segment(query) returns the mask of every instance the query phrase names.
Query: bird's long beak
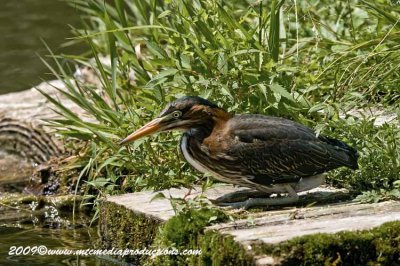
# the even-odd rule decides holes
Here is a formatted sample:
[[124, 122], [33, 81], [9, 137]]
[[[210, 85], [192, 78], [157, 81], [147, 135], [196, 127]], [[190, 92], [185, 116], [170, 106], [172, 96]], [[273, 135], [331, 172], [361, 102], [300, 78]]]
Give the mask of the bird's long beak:
[[156, 118], [131, 134], [124, 139], [120, 142], [120, 145], [123, 145], [131, 142], [141, 138], [148, 135], [158, 132], [162, 127], [161, 123], [163, 119], [161, 118]]

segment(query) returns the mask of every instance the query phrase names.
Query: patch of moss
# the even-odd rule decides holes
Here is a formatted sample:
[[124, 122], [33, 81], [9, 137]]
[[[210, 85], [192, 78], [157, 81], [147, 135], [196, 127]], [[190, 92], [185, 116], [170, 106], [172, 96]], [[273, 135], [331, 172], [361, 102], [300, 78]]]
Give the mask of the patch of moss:
[[170, 219], [165, 223], [163, 227], [159, 238], [164, 245], [173, 245], [178, 248], [184, 247], [191, 242], [196, 238], [198, 234], [202, 232], [205, 226], [209, 225], [216, 222], [221, 222], [227, 220], [227, 215], [218, 209], [203, 208], [201, 209], [188, 209], [176, 215]]
[[236, 242], [232, 236], [221, 235], [220, 233], [213, 231], [208, 231], [203, 235], [199, 236], [198, 241], [198, 246], [202, 251], [201, 256], [196, 257], [194, 256], [191, 258], [196, 260], [193, 265], [210, 265], [214, 266], [223, 265], [230, 265], [234, 266], [239, 265], [245, 266], [250, 265], [254, 265], [253, 258], [250, 253], [246, 252], [243, 246]]
[[215, 223], [226, 221], [228, 217], [225, 213], [218, 209], [200, 208], [202, 209], [188, 209], [175, 216], [165, 223], [157, 237], [155, 244], [164, 247], [173, 247], [180, 251], [187, 249], [201, 249], [201, 255], [181, 256], [159, 256], [152, 263], [156, 265], [252, 265], [252, 258], [247, 255], [243, 248], [229, 236], [224, 236], [214, 231], [210, 231], [204, 232], [205, 227]]
[[214, 231], [210, 231], [204, 232], [205, 227], [214, 223], [226, 221], [228, 217], [225, 213], [218, 209], [203, 208], [199, 209], [195, 209], [187, 208], [179, 214], [173, 217], [163, 224], [161, 220], [135, 213], [116, 204], [109, 202], [102, 202], [99, 226], [100, 233], [101, 248], [108, 249], [114, 248], [123, 249], [142, 249], [147, 248], [151, 249], [176, 248], [179, 252], [188, 249], [199, 249], [202, 251], [201, 255], [196, 255], [158, 256], [154, 258], [147, 256], [130, 256], [124, 257], [124, 260], [139, 265], [253, 265], [252, 259], [239, 244], [234, 241], [232, 237], [228, 236], [224, 236]]
[[274, 256], [283, 258], [282, 265], [400, 265], [400, 221], [386, 223], [379, 227], [363, 231], [353, 231], [341, 232], [334, 234], [316, 234], [295, 238], [277, 245], [269, 245], [253, 246], [257, 253], [270, 254]]
[[[103, 202], [102, 205], [99, 225], [100, 235], [100, 247], [106, 249], [143, 249], [150, 246], [154, 239], [160, 225], [161, 221], [154, 218], [153, 219], [142, 214], [135, 213], [125, 207], [109, 202]], [[148, 258], [145, 256], [128, 256], [124, 258], [127, 262], [132, 262], [136, 265], [141, 265]]]
[[[5, 193], [0, 196], [0, 206], [6, 207], [10, 207], [16, 209], [21, 208], [19, 209], [31, 210], [30, 204], [34, 201], [37, 205], [35, 209], [37, 210], [41, 209], [45, 206], [54, 206], [57, 210], [62, 211], [72, 211], [74, 205], [79, 206], [83, 199], [83, 196], [67, 195], [56, 195], [48, 196], [38, 195], [40, 196], [33, 195], [29, 195], [17, 193]], [[79, 208], [80, 211], [88, 211], [88, 208]]]

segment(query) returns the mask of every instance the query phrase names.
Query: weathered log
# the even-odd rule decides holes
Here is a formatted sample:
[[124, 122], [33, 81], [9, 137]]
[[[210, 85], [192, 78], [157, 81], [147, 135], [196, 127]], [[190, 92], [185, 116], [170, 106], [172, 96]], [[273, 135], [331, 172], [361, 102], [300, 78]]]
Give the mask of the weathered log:
[[[0, 95], [0, 185], [4, 190], [9, 186], [14, 186], [23, 187], [28, 181], [37, 166], [47, 161], [51, 158], [59, 156], [63, 150], [62, 142], [56, 137], [54, 132], [51, 128], [46, 126], [45, 120], [60, 117], [57, 113], [52, 110], [52, 106], [47, 100], [35, 87], [25, 91]], [[44, 92], [54, 97], [61, 99], [66, 106], [78, 114], [83, 114], [83, 110], [61, 95], [61, 93], [55, 88], [65, 89], [64, 84], [60, 81], [49, 81], [51, 82], [41, 84], [37, 87]]]
[[[386, 222], [400, 220], [400, 202], [391, 201], [373, 204], [361, 204], [353, 202], [342, 202], [330, 203], [332, 198], [343, 198], [347, 193], [343, 190], [339, 190], [331, 188], [319, 188], [301, 194], [300, 204], [295, 208], [291, 207], [253, 213], [245, 212], [240, 214], [241, 218], [233, 221], [212, 226], [206, 228], [206, 232], [213, 232], [222, 237], [227, 237], [232, 239], [237, 243], [247, 252], [253, 256], [252, 264], [261, 265], [279, 264], [280, 258], [274, 258], [267, 254], [254, 253], [253, 250], [265, 244], [276, 244], [296, 237], [318, 233], [336, 233], [342, 231], [354, 231], [370, 229], [381, 225]], [[198, 187], [188, 195], [189, 191], [185, 189], [173, 189], [161, 191], [166, 198], [154, 199], [159, 192], [142, 192], [108, 197], [103, 206], [102, 211], [104, 215], [100, 221], [101, 235], [106, 236], [114, 235], [113, 243], [136, 246], [140, 243], [144, 245], [151, 243], [148, 235], [142, 235], [141, 231], [151, 232], [150, 236], [154, 236], [158, 226], [172, 218], [175, 214], [168, 197], [191, 199], [201, 193], [201, 189]], [[110, 218], [123, 214], [134, 217], [140, 217], [142, 227], [133, 225], [128, 228], [134, 231], [126, 233], [136, 236], [131, 239], [118, 239], [115, 232], [121, 229], [119, 222]], [[228, 193], [239, 190], [231, 185], [221, 185], [206, 191], [205, 195], [211, 200]], [[102, 246], [110, 246], [110, 238], [104, 237]], [[308, 208], [307, 206], [310, 202], [315, 202], [319, 204]], [[223, 247], [214, 252], [223, 252]]]

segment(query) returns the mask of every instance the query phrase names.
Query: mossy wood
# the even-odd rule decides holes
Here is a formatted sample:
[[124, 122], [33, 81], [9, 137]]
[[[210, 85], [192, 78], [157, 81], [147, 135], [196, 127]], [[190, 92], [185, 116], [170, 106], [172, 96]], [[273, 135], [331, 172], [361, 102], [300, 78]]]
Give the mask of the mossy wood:
[[[293, 256], [287, 243], [296, 243], [297, 251], [302, 253], [300, 258], [304, 258], [309, 254], [304, 250], [299, 251], [298, 243], [305, 239], [312, 240], [314, 236], [319, 238], [326, 233], [327, 245], [330, 239], [336, 243], [341, 239], [340, 234], [352, 234], [356, 243], [358, 238], [365, 239], [365, 234], [372, 234], [367, 230], [378, 227], [387, 222], [400, 220], [400, 202], [391, 201], [372, 204], [360, 204], [352, 202], [346, 202], [329, 204], [333, 199], [344, 198], [344, 191], [325, 189], [316, 189], [310, 193], [304, 193], [301, 197], [301, 204], [305, 204], [311, 201], [323, 203], [312, 207], [288, 207], [283, 209], [258, 212], [249, 212], [234, 221], [222, 223], [207, 227], [198, 235], [196, 240], [188, 242], [188, 248], [200, 247], [203, 252], [202, 256], [187, 258], [182, 261], [191, 265], [217, 265], [231, 261], [238, 265], [268, 265], [281, 264], [288, 265], [296, 259], [286, 260], [286, 257]], [[174, 217], [174, 211], [167, 197], [181, 198], [188, 194], [188, 189], [170, 189], [162, 192], [167, 198], [153, 199], [159, 192], [142, 192], [109, 197], [103, 204], [100, 225], [100, 233], [103, 247], [136, 248], [150, 248], [162, 224]], [[229, 185], [221, 185], [206, 191], [206, 195], [210, 200], [239, 189]], [[129, 258], [136, 262], [149, 263], [150, 258]], [[191, 192], [189, 198], [201, 194], [201, 189], [197, 188]], [[329, 257], [323, 257], [325, 253], [321, 249], [322, 258], [319, 262], [330, 261]], [[162, 264], [169, 258], [157, 258], [156, 262]], [[370, 261], [378, 261], [378, 256], [370, 256]], [[376, 235], [386, 230], [373, 229]], [[349, 243], [349, 238], [343, 238]], [[373, 241], [369, 237], [366, 241]], [[391, 252], [399, 252], [398, 249]]]

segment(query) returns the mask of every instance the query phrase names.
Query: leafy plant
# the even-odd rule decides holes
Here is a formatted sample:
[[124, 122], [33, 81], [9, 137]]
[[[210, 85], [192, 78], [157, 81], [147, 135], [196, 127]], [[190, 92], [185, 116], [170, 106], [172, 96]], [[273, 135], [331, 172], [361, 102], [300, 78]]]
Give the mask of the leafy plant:
[[64, 81], [67, 89], [59, 92], [66, 98], [74, 102], [87, 113], [87, 117], [80, 117], [64, 106], [63, 102], [45, 94], [62, 118], [49, 122], [66, 138], [80, 139], [84, 143], [69, 167], [80, 171], [79, 177], [75, 180], [76, 192], [83, 181], [87, 181], [86, 193], [113, 193], [191, 185], [202, 180], [184, 161], [176, 158], [177, 137], [172, 133], [138, 141], [129, 147], [118, 147], [118, 141], [158, 114], [166, 103], [183, 95], [199, 95], [210, 99], [229, 111], [239, 113], [260, 113], [287, 117], [354, 144], [362, 155], [360, 160], [361, 170], [353, 174], [341, 168], [330, 177], [331, 184], [344, 184], [360, 191], [390, 186], [398, 177], [398, 128], [387, 125], [375, 128], [368, 119], [340, 120], [338, 115], [352, 109], [378, 104], [391, 110], [400, 106], [398, 93], [400, 57], [399, 8], [385, 6], [386, 1], [365, 1], [361, 0], [339, 1], [326, 0], [253, 2], [240, 1], [184, 0], [117, 0], [113, 1], [93, 0], [71, 0], [71, 4], [82, 11], [85, 16], [85, 29], [75, 29], [78, 40], [86, 41], [91, 53], [86, 57], [62, 55], [62, 59], [90, 68], [99, 82], [88, 83], [73, 77], [73, 71], [60, 62], [60, 57], [52, 55], [57, 63], [57, 70], [49, 67], [56, 78]]
[[346, 168], [341, 168], [330, 173], [329, 181], [334, 185], [346, 187], [355, 191], [376, 190], [382, 189], [389, 190], [399, 179], [400, 155], [400, 130], [397, 124], [385, 124], [378, 126], [374, 125], [375, 119], [370, 119], [366, 118], [358, 121], [353, 118], [345, 120], [340, 120], [330, 123], [330, 134], [351, 144], [355, 147], [358, 147], [358, 151], [360, 156], [359, 161], [360, 169], [354, 172]]
[[399, 200], [400, 198], [400, 180], [398, 180], [393, 183], [394, 188], [387, 190], [383, 189], [377, 190], [366, 191], [356, 197], [355, 200], [364, 203], [374, 203], [386, 200]]

